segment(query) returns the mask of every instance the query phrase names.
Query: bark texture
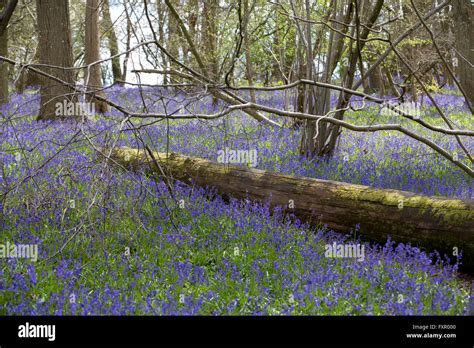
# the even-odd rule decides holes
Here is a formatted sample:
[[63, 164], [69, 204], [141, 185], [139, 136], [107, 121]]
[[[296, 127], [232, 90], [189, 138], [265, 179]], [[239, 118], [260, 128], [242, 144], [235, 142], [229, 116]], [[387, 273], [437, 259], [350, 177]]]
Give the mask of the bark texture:
[[[84, 71], [85, 82], [89, 91], [97, 91], [98, 94], [103, 94], [100, 90], [102, 87], [101, 64], [90, 65], [92, 64], [100, 60], [100, 53], [98, 12], [99, 0], [87, 0], [86, 7], [85, 30], [85, 64], [91, 66]], [[93, 94], [87, 94], [86, 99], [89, 103], [94, 105], [94, 110], [100, 113], [104, 113], [108, 111], [108, 105], [104, 102], [96, 99]]]
[[[463, 251], [463, 265], [466, 270], [474, 270], [474, 201], [425, 196], [403, 191], [375, 188], [359, 185], [301, 177], [296, 177], [249, 168], [215, 163], [209, 160], [172, 154], [167, 157], [164, 153], [154, 153], [153, 156], [167, 173], [178, 180], [203, 186], [215, 187], [221, 194], [238, 198], [246, 198], [263, 202], [269, 202], [271, 206], [282, 206], [302, 220], [316, 225], [327, 224], [329, 228], [346, 233], [360, 223], [360, 234], [362, 238], [381, 243], [386, 242], [388, 235], [397, 242], [411, 243], [429, 250], [436, 250], [453, 255], [453, 247]], [[151, 156], [143, 150], [121, 147], [113, 150], [112, 158], [127, 168], [134, 170], [142, 168], [151, 173], [161, 173]], [[290, 200], [294, 201], [294, 209], [289, 208]]]
[[[40, 68], [45, 72], [54, 76], [72, 85], [74, 84], [74, 72], [70, 69], [61, 69], [73, 67], [73, 55], [71, 43], [71, 39], [69, 9], [69, 0], [36, 0], [37, 18], [39, 37], [39, 58], [40, 64], [45, 64], [55, 66], [55, 68], [44, 67]], [[41, 78], [41, 91], [40, 111], [38, 116], [38, 120], [45, 120], [70, 117], [72, 115], [57, 115], [56, 111], [58, 103], [64, 104], [77, 103], [77, 98], [72, 94], [73, 90], [69, 87], [47, 78]], [[78, 118], [78, 114], [71, 117]]]

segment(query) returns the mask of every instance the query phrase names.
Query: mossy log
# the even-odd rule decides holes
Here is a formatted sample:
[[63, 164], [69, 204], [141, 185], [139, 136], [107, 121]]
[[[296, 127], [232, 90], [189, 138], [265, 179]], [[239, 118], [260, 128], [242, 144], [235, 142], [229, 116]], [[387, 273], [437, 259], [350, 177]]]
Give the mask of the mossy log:
[[396, 242], [410, 243], [428, 251], [436, 250], [453, 255], [453, 251], [463, 251], [463, 270], [474, 271], [474, 201], [426, 196], [398, 190], [384, 189], [332, 181], [286, 175], [250, 168], [218, 163], [204, 159], [179, 155], [153, 152], [154, 160], [146, 150], [139, 150], [126, 147], [113, 148], [111, 158], [129, 169], [143, 168], [150, 173], [161, 173], [155, 161], [159, 163], [163, 170], [177, 180], [202, 186], [215, 187], [221, 194], [265, 202], [269, 202], [271, 206], [282, 206], [303, 221], [315, 224], [326, 224], [329, 228], [346, 233], [360, 224], [360, 236], [364, 239], [381, 243], [386, 242], [388, 235]]

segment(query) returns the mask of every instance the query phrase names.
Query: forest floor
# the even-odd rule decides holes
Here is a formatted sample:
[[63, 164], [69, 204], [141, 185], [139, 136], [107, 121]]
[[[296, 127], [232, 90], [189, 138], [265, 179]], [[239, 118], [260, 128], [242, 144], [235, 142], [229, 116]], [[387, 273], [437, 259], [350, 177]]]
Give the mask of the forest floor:
[[[458, 277], [456, 261], [462, 261], [462, 256], [452, 257], [450, 265], [445, 254], [432, 263], [433, 256], [411, 245], [397, 244], [389, 238], [384, 246], [363, 243], [350, 231], [345, 235], [328, 230], [325, 226], [313, 228], [270, 210], [266, 205], [236, 200], [226, 201], [209, 189], [174, 183], [172, 196], [164, 183], [141, 173], [132, 173], [105, 166], [95, 150], [110, 145], [142, 146], [146, 144], [159, 151], [170, 151], [217, 160], [218, 151], [226, 149], [255, 150], [258, 155], [257, 168], [284, 173], [415, 192], [422, 194], [474, 199], [472, 178], [423, 145], [396, 132], [358, 133], [343, 131], [335, 157], [308, 160], [298, 154], [301, 129], [262, 126], [242, 114], [212, 121], [194, 120], [136, 120], [120, 125], [121, 115], [114, 111], [83, 124], [35, 121], [40, 95], [31, 92], [12, 96], [10, 104], [3, 106], [0, 145], [2, 207], [0, 244], [38, 245], [37, 261], [19, 258], [0, 258], [0, 314], [186, 314], [244, 314], [277, 315], [300, 314], [331, 315], [466, 315], [469, 310], [470, 289], [468, 282]], [[107, 93], [110, 99], [136, 112], [143, 99], [149, 111], [213, 113], [219, 108], [208, 97], [190, 104], [176, 96], [162, 97], [162, 91], [147, 90], [144, 96], [136, 90], [113, 89]], [[460, 161], [467, 161], [457, 143], [451, 139], [425, 130], [370, 105], [366, 110], [348, 113], [348, 120], [356, 124], [396, 122], [416, 130], [456, 154]], [[437, 101], [459, 128], [473, 129], [474, 122], [464, 108], [460, 97], [446, 91], [435, 96]], [[327, 257], [326, 246], [335, 244], [364, 246], [364, 259]], [[429, 102], [424, 100], [421, 108], [423, 120], [435, 125], [445, 126]], [[284, 101], [279, 93], [262, 93], [257, 96], [261, 104], [282, 107]], [[470, 152], [474, 153], [474, 141], [461, 137]]]

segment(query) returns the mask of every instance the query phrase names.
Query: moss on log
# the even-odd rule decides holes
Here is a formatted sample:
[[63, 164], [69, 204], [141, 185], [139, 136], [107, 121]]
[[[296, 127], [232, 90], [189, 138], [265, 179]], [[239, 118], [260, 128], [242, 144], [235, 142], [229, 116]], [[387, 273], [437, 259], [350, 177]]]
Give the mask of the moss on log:
[[410, 243], [429, 251], [435, 250], [452, 255], [454, 250], [463, 251], [463, 269], [472, 272], [474, 268], [474, 201], [426, 196], [404, 191], [374, 188], [366, 186], [302, 177], [297, 177], [244, 167], [222, 164], [199, 158], [153, 152], [154, 159], [144, 150], [122, 147], [113, 149], [111, 158], [129, 169], [145, 168], [147, 172], [156, 174], [162, 172], [156, 167], [155, 159], [164, 170], [178, 180], [203, 186], [215, 187], [220, 193], [238, 198], [247, 198], [264, 202], [269, 202], [271, 206], [283, 206], [303, 221], [321, 224], [327, 224], [329, 228], [347, 233], [359, 223], [361, 238], [381, 243], [386, 242], [388, 235], [397, 242]]

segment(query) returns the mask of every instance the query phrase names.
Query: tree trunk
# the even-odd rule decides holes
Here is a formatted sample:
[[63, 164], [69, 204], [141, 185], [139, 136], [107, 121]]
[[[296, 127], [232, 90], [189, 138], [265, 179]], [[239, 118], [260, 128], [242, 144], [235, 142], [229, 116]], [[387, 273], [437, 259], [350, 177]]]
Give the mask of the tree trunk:
[[[357, 10], [357, 1], [351, 2], [348, 8], [351, 8], [353, 3], [356, 14], [355, 19], [360, 22], [361, 16], [368, 18], [362, 30], [358, 35], [360, 39], [350, 51], [348, 59], [349, 63], [342, 79], [344, 86], [353, 86], [355, 73], [359, 56], [358, 52], [364, 50], [366, 40], [370, 32], [370, 29], [375, 23], [379, 17], [385, 0], [376, 0], [372, 8], [368, 5], [364, 10], [364, 14]], [[319, 142], [324, 145], [319, 151], [318, 156], [326, 155], [331, 156], [335, 153], [337, 141], [341, 133], [340, 126], [334, 125], [328, 125], [325, 137], [320, 139]], [[341, 91], [337, 106], [338, 110], [333, 117], [339, 120], [343, 120], [345, 111], [349, 103], [351, 95]], [[358, 11], [360, 15], [356, 15]]]
[[[0, 56], [8, 57], [8, 29], [7, 27], [11, 17], [17, 4], [17, 0], [0, 0], [0, 15], [1, 13], [0, 22]], [[8, 88], [8, 78], [9, 70], [8, 63], [4, 62], [0, 62], [0, 105], [8, 102], [8, 97], [9, 93]]]
[[[167, 23], [168, 31], [168, 38], [166, 47], [170, 55], [179, 61], [180, 61], [179, 53], [180, 43], [180, 29], [178, 23], [175, 17], [169, 14], [168, 17], [168, 25]], [[181, 83], [181, 79], [176, 75], [170, 75], [169, 78], [171, 82], [176, 83]], [[169, 59], [169, 64], [172, 69], [180, 70], [180, 67], [174, 63]], [[172, 5], [176, 8], [179, 8], [179, 2], [176, 0], [171, 0]], [[157, 1], [163, 1], [159, 0]]]
[[[252, 86], [254, 85], [253, 75], [253, 71], [251, 55], [250, 48], [251, 45], [248, 33], [249, 28], [250, 16], [250, 10], [248, 4], [248, 0], [243, 0], [244, 21], [243, 28], [244, 46], [245, 52], [246, 70], [247, 80], [249, 85]], [[250, 90], [251, 103], [256, 103], [256, 95], [254, 90]]]
[[[100, 60], [100, 53], [99, 34], [98, 19], [99, 5], [98, 0], [87, 0], [86, 4], [85, 27], [85, 64], [88, 65]], [[98, 90], [102, 89], [101, 64], [96, 64], [89, 67], [85, 72], [85, 81], [88, 91], [98, 91], [97, 94], [102, 95], [104, 94]], [[88, 94], [85, 99], [90, 103], [94, 110], [100, 113], [104, 113], [109, 110], [108, 106], [105, 102], [97, 100], [94, 95]]]
[[[158, 17], [158, 27], [159, 39], [161, 43], [165, 46], [166, 40], [164, 27], [165, 29], [166, 19], [165, 20], [167, 8], [162, 0], [156, 0], [156, 6]], [[168, 70], [167, 58], [166, 54], [160, 51], [160, 53], [162, 64], [162, 70]], [[168, 75], [163, 73], [163, 85], [168, 85]]]
[[2, 0], [0, 3], [0, 36], [2, 35], [4, 31], [7, 27], [11, 17], [17, 5], [18, 1], [19, 0]]
[[[312, 37], [310, 19], [311, 21], [310, 10], [310, 0], [305, 0], [305, 16], [308, 21], [305, 25], [305, 29], [306, 55], [306, 60], [305, 65], [306, 69], [305, 74], [306, 79], [313, 80], [313, 66], [314, 62], [313, 53]], [[304, 130], [303, 128], [301, 144], [302, 142], [301, 153], [309, 157], [314, 153], [315, 142], [315, 138], [317, 123], [311, 120], [306, 120]], [[315, 88], [312, 86], [305, 86], [304, 91], [304, 106], [306, 109], [302, 112], [310, 112], [315, 113], [319, 103], [314, 103], [315, 93]], [[322, 99], [317, 101], [323, 104]]]
[[125, 12], [127, 20], [126, 35], [127, 35], [126, 40], [126, 51], [123, 63], [123, 68], [121, 76], [122, 81], [126, 82], [128, 68], [128, 64], [130, 57], [131, 40], [132, 28], [132, 24], [126, 3], [124, 3]]
[[[347, 2], [344, 0], [334, 2], [325, 20], [328, 21], [330, 17], [336, 20], [335, 26], [341, 33], [330, 31], [328, 35], [328, 46], [326, 60], [324, 67], [323, 75], [321, 79], [314, 75], [312, 79], [319, 80], [326, 83], [331, 83], [332, 76], [342, 55], [344, 46], [344, 35], [340, 35], [347, 33], [349, 26], [348, 24], [352, 21], [353, 11], [352, 1]], [[332, 126], [322, 122], [318, 123], [314, 121], [306, 121], [301, 142], [300, 152], [308, 157], [321, 156], [325, 154], [325, 149], [331, 134], [330, 131]], [[314, 101], [311, 113], [318, 115], [325, 115], [330, 109], [330, 91], [324, 88], [318, 87], [314, 89]], [[322, 42], [325, 36], [324, 34], [318, 43], [318, 47]], [[310, 19], [308, 13], [306, 19]], [[321, 51], [321, 47], [316, 51]], [[320, 32], [325, 34], [327, 32]]]
[[400, 97], [400, 94], [397, 88], [394, 83], [392, 73], [387, 67], [383, 67], [383, 70], [387, 78], [388, 84], [392, 91], [394, 96], [399, 97]]
[[203, 37], [202, 35], [203, 42], [203, 46], [205, 49], [205, 63], [207, 67], [208, 76], [213, 80], [217, 82], [218, 80], [218, 71], [219, 67], [218, 65], [217, 42], [217, 8], [219, 4], [217, 0], [204, 0], [203, 15]]
[[[278, 83], [279, 81], [283, 81], [284, 79], [282, 72], [284, 68], [283, 49], [283, 42], [281, 42], [281, 35], [282, 30], [278, 27], [279, 23], [278, 22], [279, 18], [278, 5], [274, 4], [275, 27], [275, 31], [273, 35], [272, 48], [274, 53], [273, 62], [271, 70], [271, 76], [270, 81], [274, 83]], [[277, 61], [277, 57], [279, 57]]]
[[[5, 62], [0, 62], [0, 105], [8, 102], [8, 64]], [[8, 56], [8, 30], [5, 26], [5, 28], [0, 35], [0, 56]], [[7, 4], [7, 0], [0, 0], [0, 11], [4, 9]]]
[[[188, 0], [187, 5], [186, 3], [187, 8], [187, 12], [189, 13], [188, 19], [189, 27], [189, 31], [190, 35], [194, 42], [198, 42], [197, 35], [197, 27], [199, 8], [199, 0]], [[192, 66], [192, 52], [186, 45], [187, 49], [186, 50], [184, 63], [188, 66]]]
[[[17, 93], [23, 93], [26, 88], [27, 87], [31, 86], [38, 87], [40, 86], [40, 76], [37, 74], [32, 72], [28, 69], [23, 69], [20, 76], [15, 85], [15, 89]], [[32, 62], [37, 64], [39, 61], [39, 49], [40, 48], [36, 47], [34, 57]]]
[[369, 82], [369, 88], [368, 92], [371, 93], [376, 93], [380, 95], [381, 96], [385, 95], [385, 90], [384, 83], [382, 75], [382, 71], [380, 66], [378, 66], [369, 76], [368, 78]]
[[[70, 1], [66, 0], [59, 1], [55, 0], [36, 0], [37, 17], [39, 37], [39, 53], [40, 63], [55, 66], [69, 68], [73, 67], [73, 56], [71, 42], [70, 22], [68, 5]], [[41, 91], [40, 111], [38, 116], [38, 120], [46, 120], [58, 118], [79, 118], [82, 116], [75, 113], [56, 113], [58, 105], [75, 105], [78, 99], [72, 95], [73, 91], [71, 88], [47, 78], [41, 78]], [[72, 85], [75, 83], [73, 70], [67, 70], [59, 68], [51, 68], [41, 67], [43, 71], [60, 79]]]
[[[108, 47], [110, 52], [110, 56], [114, 56], [119, 53], [118, 46], [118, 42], [114, 27], [111, 19], [110, 10], [109, 0], [103, 0], [102, 3], [103, 16], [102, 23], [102, 29], [106, 35], [108, 40]], [[116, 84], [123, 85], [123, 83], [119, 81], [122, 77], [120, 61], [120, 57], [116, 57], [111, 59], [113, 79], [115, 85]]]
[[409, 192], [387, 189], [381, 189], [339, 182], [292, 176], [225, 164], [219, 164], [208, 160], [178, 155], [153, 152], [153, 159], [147, 151], [122, 147], [112, 150], [112, 158], [125, 167], [134, 170], [143, 168], [150, 174], [160, 173], [155, 161], [157, 161], [165, 172], [178, 180], [203, 186], [215, 187], [221, 194], [238, 198], [269, 202], [271, 207], [282, 206], [303, 221], [316, 225], [327, 224], [329, 228], [346, 233], [360, 224], [360, 235], [365, 239], [384, 243], [390, 235], [393, 240], [452, 254], [454, 249], [463, 250], [463, 265], [474, 269], [474, 201], [424, 196]]
[[455, 0], [453, 3], [453, 8], [455, 27], [455, 46], [458, 52], [458, 70], [460, 83], [469, 100], [468, 100], [474, 107], [474, 5], [471, 4], [470, 0]]
[[[363, 79], [362, 84], [364, 92], [365, 93], [369, 94], [370, 92], [369, 84], [367, 80], [368, 79]], [[359, 71], [361, 76], [366, 73], [365, 72], [364, 67], [362, 62], [359, 61], [358, 64]]]

